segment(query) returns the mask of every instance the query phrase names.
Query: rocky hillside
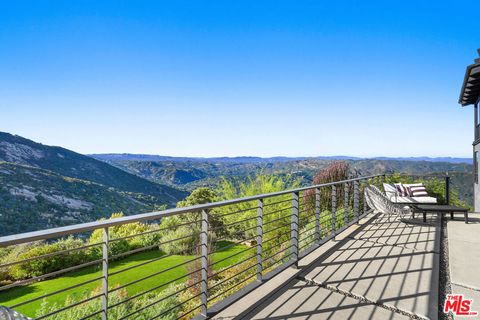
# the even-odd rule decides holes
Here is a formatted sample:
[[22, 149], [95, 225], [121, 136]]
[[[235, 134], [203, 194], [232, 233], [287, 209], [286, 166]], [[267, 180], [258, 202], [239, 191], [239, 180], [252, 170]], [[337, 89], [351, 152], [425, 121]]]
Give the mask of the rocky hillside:
[[52, 146], [48, 146], [17, 136], [6, 133], [0, 132], [0, 161], [2, 161], [44, 169], [51, 171], [62, 176], [80, 179], [94, 182], [123, 191], [142, 193], [157, 196], [164, 202], [169, 205], [174, 205], [177, 201], [185, 196], [185, 193], [177, 189], [151, 182], [117, 168], [106, 163], [87, 156], [82, 155], [64, 148]]
[[129, 173], [103, 162], [60, 147], [46, 146], [18, 136], [0, 132], [0, 236], [20, 232], [30, 231], [95, 220], [102, 217], [107, 217], [114, 212], [122, 212], [132, 214], [151, 211], [163, 207], [171, 207], [188, 194], [176, 188], [159, 184]]

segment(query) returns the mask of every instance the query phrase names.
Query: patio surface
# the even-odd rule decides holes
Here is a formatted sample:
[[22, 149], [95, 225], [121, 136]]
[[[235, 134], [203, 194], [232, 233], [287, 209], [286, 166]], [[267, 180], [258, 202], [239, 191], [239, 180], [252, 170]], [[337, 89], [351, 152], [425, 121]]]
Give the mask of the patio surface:
[[430, 214], [427, 223], [406, 216], [404, 221], [393, 217], [390, 222], [385, 215], [370, 216], [363, 219], [359, 225], [354, 225], [320, 247], [299, 262], [299, 268], [289, 268], [215, 316], [214, 319], [403, 319], [413, 318], [438, 319], [438, 307], [440, 223], [436, 216]]
[[[455, 220], [448, 219], [447, 225], [448, 239], [451, 292], [455, 294], [464, 294], [464, 298], [473, 299], [472, 310], [480, 312], [480, 274], [478, 271], [480, 264], [480, 217], [476, 214], [470, 214], [469, 223], [465, 224], [463, 219], [463, 215], [456, 215]], [[458, 317], [454, 319], [472, 319], [472, 317]]]

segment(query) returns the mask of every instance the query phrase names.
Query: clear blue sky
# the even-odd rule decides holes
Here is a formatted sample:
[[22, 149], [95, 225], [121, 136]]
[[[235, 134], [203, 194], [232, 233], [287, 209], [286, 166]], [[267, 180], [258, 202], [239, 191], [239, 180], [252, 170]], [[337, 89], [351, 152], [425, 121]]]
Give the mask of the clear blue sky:
[[283, 155], [288, 156], [344, 155], [365, 156], [471, 156], [472, 128], [472, 107], [461, 108], [457, 102], [465, 68], [477, 55], [480, 35], [475, 14], [480, 6], [479, 1], [164, 1], [40, 1], [0, 1], [0, 130], [18, 134], [46, 144], [63, 146], [82, 153], [125, 152], [185, 156]]

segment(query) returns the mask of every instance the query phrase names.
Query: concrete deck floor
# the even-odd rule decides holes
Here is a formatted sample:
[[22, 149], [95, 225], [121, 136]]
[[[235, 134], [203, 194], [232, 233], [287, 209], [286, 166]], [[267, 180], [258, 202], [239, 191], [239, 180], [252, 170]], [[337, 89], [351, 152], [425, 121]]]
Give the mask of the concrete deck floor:
[[[470, 214], [469, 223], [465, 224], [463, 220], [463, 215], [457, 215], [455, 220], [448, 220], [447, 225], [449, 260], [451, 292], [455, 294], [464, 294], [464, 298], [473, 299], [472, 311], [478, 311], [480, 314], [480, 274], [479, 270], [480, 266], [480, 216], [477, 214]], [[454, 319], [472, 319], [472, 317], [461, 317], [459, 316]]]
[[369, 216], [362, 220], [360, 225], [354, 225], [301, 260], [298, 268], [289, 268], [215, 316], [214, 319], [380, 319], [402, 319], [415, 318], [438, 319], [438, 288], [439, 271], [440, 223], [437, 217], [430, 216], [427, 223], [408, 217], [402, 222], [398, 217], [389, 221], [385, 215], [379, 215], [375, 217]]

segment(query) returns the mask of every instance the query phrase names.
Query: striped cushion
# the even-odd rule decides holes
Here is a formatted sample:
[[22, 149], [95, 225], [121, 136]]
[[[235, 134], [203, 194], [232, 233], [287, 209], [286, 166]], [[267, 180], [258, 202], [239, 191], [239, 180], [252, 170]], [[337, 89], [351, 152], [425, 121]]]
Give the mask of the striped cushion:
[[410, 192], [412, 197], [423, 197], [428, 196], [428, 194], [426, 190], [425, 186], [421, 185], [423, 186], [413, 186], [409, 187]]
[[401, 183], [396, 183], [395, 185], [397, 192], [398, 196], [405, 197], [411, 196], [408, 188], [406, 187]]

